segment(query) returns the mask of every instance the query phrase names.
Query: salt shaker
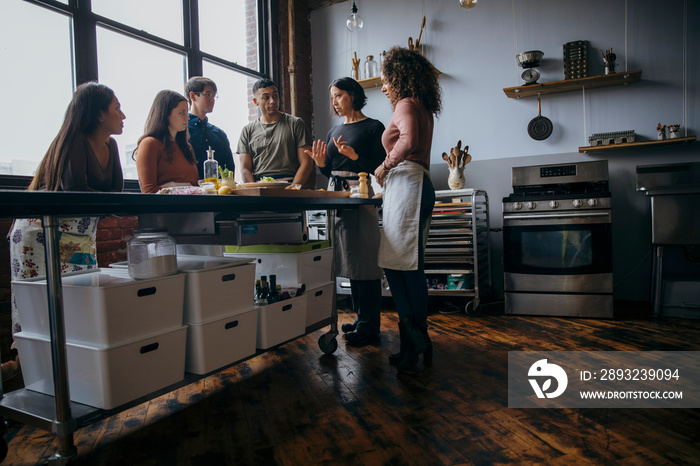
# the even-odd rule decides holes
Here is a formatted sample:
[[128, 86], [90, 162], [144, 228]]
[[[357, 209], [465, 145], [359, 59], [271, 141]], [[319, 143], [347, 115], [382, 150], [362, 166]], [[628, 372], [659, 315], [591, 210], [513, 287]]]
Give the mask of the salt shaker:
[[360, 172], [359, 174], [358, 172], [359, 182], [359, 193], [361, 198], [365, 198], [365, 199], [369, 197], [369, 194], [367, 182], [367, 178], [368, 174], [365, 172]]

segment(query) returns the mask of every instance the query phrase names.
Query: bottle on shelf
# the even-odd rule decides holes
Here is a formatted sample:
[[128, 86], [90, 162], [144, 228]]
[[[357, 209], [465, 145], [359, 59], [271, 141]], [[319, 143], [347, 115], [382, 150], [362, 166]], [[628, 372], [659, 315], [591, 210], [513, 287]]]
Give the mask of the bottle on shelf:
[[260, 291], [259, 295], [256, 300], [256, 304], [260, 305], [264, 305], [268, 303], [269, 286], [268, 285], [267, 276], [261, 276], [260, 280], [261, 284]]
[[269, 277], [270, 281], [270, 285], [269, 292], [267, 298], [268, 303], [271, 304], [280, 301], [280, 295], [278, 290], [278, 286], [276, 283], [276, 275], [272, 274]]
[[261, 280], [256, 278], [255, 283], [254, 301], [257, 303], [261, 296], [262, 290], [261, 284]]
[[366, 60], [364, 64], [364, 74], [363, 78], [368, 79], [374, 77], [379, 76], [379, 68], [377, 63], [374, 59], [374, 55], [369, 55]]
[[218, 190], [220, 186], [219, 181], [218, 162], [214, 158], [214, 151], [210, 146], [207, 152], [208, 156], [207, 160], [205, 160], [203, 164], [204, 182], [211, 182], [215, 183], [215, 189]]

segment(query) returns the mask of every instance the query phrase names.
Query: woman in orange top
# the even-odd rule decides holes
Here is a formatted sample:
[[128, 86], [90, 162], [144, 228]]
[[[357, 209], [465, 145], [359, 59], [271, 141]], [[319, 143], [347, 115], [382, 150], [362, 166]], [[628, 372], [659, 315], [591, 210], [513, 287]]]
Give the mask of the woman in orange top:
[[163, 90], [156, 95], [145, 124], [145, 134], [139, 139], [137, 147], [132, 156], [136, 163], [141, 191], [145, 193], [155, 193], [167, 185], [178, 184], [189, 184], [197, 187], [199, 177], [196, 165], [196, 160], [192, 147], [188, 142], [188, 105], [185, 97], [175, 91]]

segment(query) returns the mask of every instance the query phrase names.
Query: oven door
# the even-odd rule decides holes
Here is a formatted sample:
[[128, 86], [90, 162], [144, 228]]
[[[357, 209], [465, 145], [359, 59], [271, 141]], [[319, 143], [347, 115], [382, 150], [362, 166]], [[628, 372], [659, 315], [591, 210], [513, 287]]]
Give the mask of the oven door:
[[569, 293], [612, 293], [612, 235], [609, 210], [586, 212], [532, 213], [504, 214], [503, 245], [504, 253], [505, 291]]

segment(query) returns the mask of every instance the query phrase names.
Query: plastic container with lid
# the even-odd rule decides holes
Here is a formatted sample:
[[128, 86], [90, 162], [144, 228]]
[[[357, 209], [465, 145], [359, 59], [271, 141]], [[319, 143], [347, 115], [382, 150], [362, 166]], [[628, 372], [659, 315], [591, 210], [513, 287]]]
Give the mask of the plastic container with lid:
[[134, 230], [134, 237], [129, 241], [127, 246], [128, 268], [129, 275], [135, 279], [144, 279], [161, 277], [177, 273], [177, 263], [176, 244], [174, 239], [168, 235], [167, 230], [163, 228], [146, 228]]

